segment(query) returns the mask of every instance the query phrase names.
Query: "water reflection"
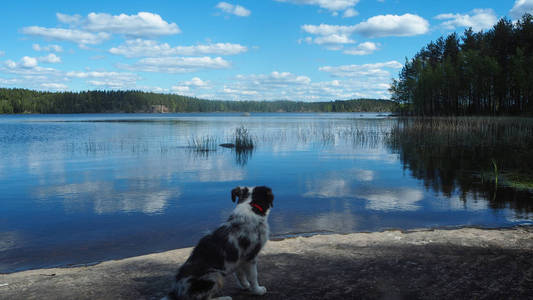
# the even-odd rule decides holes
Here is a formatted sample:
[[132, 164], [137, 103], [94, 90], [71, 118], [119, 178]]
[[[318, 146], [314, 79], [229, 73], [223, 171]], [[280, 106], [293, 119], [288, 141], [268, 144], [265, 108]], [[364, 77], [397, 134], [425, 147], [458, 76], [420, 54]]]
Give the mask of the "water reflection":
[[62, 199], [65, 211], [69, 212], [84, 211], [88, 207], [92, 207], [93, 211], [98, 214], [102, 214], [120, 212], [142, 212], [146, 214], [162, 213], [169, 199], [177, 199], [180, 195], [180, 189], [163, 190], [160, 185], [137, 180], [127, 182], [127, 189], [117, 187], [113, 182], [93, 181], [74, 184], [70, 184], [40, 188], [36, 191], [37, 197], [44, 200], [57, 197]]
[[[0, 242], [0, 271], [62, 263], [81, 263], [109, 258], [108, 253], [121, 257], [194, 245], [203, 233], [216, 227], [234, 208], [228, 193], [234, 186], [264, 184], [272, 187], [277, 199], [271, 220], [272, 235], [304, 233], [370, 231], [392, 228], [415, 228], [439, 226], [458, 226], [468, 224], [493, 227], [527, 223], [533, 221], [533, 202], [529, 191], [517, 188], [504, 181], [523, 175], [531, 165], [531, 127], [528, 123], [493, 125], [477, 122], [462, 128], [432, 121], [419, 122], [344, 114], [270, 114], [245, 117], [229, 114], [158, 116], [107, 115], [93, 116], [22, 116], [15, 121], [0, 115], [0, 204], [2, 208]], [[219, 143], [227, 142], [241, 125], [248, 129], [254, 140], [254, 148], [242, 151], [219, 147]], [[218, 143], [208, 151], [194, 151], [189, 144], [191, 137], [211, 137]], [[497, 163], [499, 180], [495, 185], [492, 160]]]
[[235, 163], [240, 166], [244, 167], [252, 157], [254, 150], [255, 149], [235, 149], [234, 151]]
[[358, 196], [369, 201], [367, 202], [366, 209], [386, 211], [392, 210], [401, 211], [414, 211], [419, 209], [422, 207], [417, 203], [424, 198], [424, 194], [421, 190], [410, 188], [396, 188], [392, 189], [381, 189], [364, 191]]
[[412, 177], [422, 180], [424, 186], [444, 195], [452, 202], [457, 202], [457, 196], [461, 199], [464, 207], [482, 207], [484, 204], [471, 205], [472, 199], [481, 199], [488, 201], [487, 206], [493, 209], [513, 208], [516, 212], [533, 212], [533, 194], [531, 188], [519, 188], [531, 184], [533, 165], [533, 120], [514, 118], [432, 118], [410, 118], [401, 120], [392, 129], [387, 144], [392, 151], [399, 154], [404, 168], [410, 171]]
[[307, 191], [302, 195], [306, 197], [333, 198], [356, 197], [359, 192], [357, 188], [357, 182], [369, 182], [375, 179], [375, 171], [371, 170], [365, 170], [355, 168], [357, 169], [353, 169], [338, 171], [331, 171], [326, 173], [323, 177], [306, 181]]
[[424, 192], [419, 189], [408, 187], [402, 187], [390, 186], [394, 183], [383, 181], [376, 181], [376, 170], [354, 169], [327, 172], [323, 178], [307, 180], [306, 184], [308, 190], [302, 195], [307, 198], [324, 198], [328, 199], [347, 198], [358, 200], [366, 200], [365, 209], [369, 210], [392, 211], [416, 211], [422, 207], [418, 204], [424, 197]]

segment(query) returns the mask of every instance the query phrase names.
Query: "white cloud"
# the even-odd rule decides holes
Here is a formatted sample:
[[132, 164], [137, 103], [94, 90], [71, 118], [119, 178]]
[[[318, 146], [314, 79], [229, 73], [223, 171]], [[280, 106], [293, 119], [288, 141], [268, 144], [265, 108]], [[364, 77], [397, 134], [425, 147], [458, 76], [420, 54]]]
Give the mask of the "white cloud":
[[319, 45], [340, 44], [352, 44], [356, 42], [348, 37], [348, 36], [344, 35], [332, 34], [333, 35], [324, 36], [320, 36], [313, 39], [312, 38], [312, 42]]
[[84, 72], [72, 71], [65, 74], [69, 77], [82, 78], [94, 78], [113, 77], [126, 75], [129, 76], [136, 76], [135, 74], [131, 73], [108, 72], [104, 71], [100, 72], [101, 71], [92, 71]]
[[326, 24], [314, 25], [310, 25], [306, 24], [301, 26], [302, 30], [308, 33], [313, 34], [319, 36], [312, 38], [308, 37], [303, 40], [308, 43], [312, 43], [320, 45], [324, 45], [330, 49], [334, 50], [338, 50], [345, 44], [352, 44], [356, 42], [348, 36], [355, 30], [354, 26], [350, 26], [330, 25]]
[[20, 65], [27, 68], [32, 68], [37, 66], [38, 63], [36, 58], [32, 57], [24, 56], [21, 60]]
[[146, 58], [139, 60], [135, 65], [127, 65], [119, 66], [130, 70], [150, 72], [171, 73], [180, 73], [193, 72], [202, 69], [225, 69], [230, 67], [230, 63], [219, 56], [215, 58], [204, 56], [206, 57], [160, 57]]
[[72, 71], [65, 74], [66, 78], [75, 78], [88, 79], [87, 84], [88, 83], [94, 86], [115, 89], [133, 88], [136, 87], [136, 81], [140, 78], [137, 74], [126, 72], [119, 72], [97, 71], [90, 71], [84, 72]]
[[369, 18], [369, 19], [354, 26], [354, 32], [362, 35], [368, 37], [402, 36], [410, 36], [423, 34], [429, 31], [429, 22], [420, 16], [411, 14], [405, 14], [403, 15], [380, 15]]
[[[69, 15], [58, 13], [56, 15], [59, 21], [68, 24], [73, 28], [49, 28], [34, 26], [24, 27], [21, 32], [28, 35], [38, 36], [51, 40], [68, 41], [76, 43], [81, 47], [85, 49], [89, 45], [99, 44], [104, 41], [110, 38], [112, 34], [122, 34], [128, 37], [147, 37], [176, 34], [181, 32], [178, 26], [174, 23], [169, 23], [164, 20], [157, 14], [146, 12], [140, 12], [135, 15], [128, 15], [124, 14], [116, 15], [112, 15], [104, 13], [91, 13], [85, 18], [79, 15]], [[38, 52], [41, 47], [37, 44], [33, 46]]]
[[231, 14], [238, 16], [245, 17], [249, 16], [251, 13], [251, 11], [242, 6], [238, 5], [234, 5], [226, 2], [219, 2], [215, 7], [226, 13]]
[[236, 77], [240, 80], [244, 80], [251, 81], [254, 85], [271, 86], [296, 85], [304, 85], [308, 84], [312, 81], [309, 77], [300, 75], [300, 76], [293, 74], [289, 72], [282, 72], [274, 71], [269, 74], [249, 75], [239, 75]]
[[354, 77], [369, 76], [387, 78], [387, 76], [390, 80], [391, 75], [389, 71], [385, 70], [384, 68], [398, 69], [403, 67], [403, 65], [396, 61], [389, 61], [387, 62], [370, 64], [356, 65], [326, 66], [318, 68], [320, 69], [318, 70], [330, 73], [334, 76], [339, 77]]
[[6, 60], [4, 63], [5, 66], [10, 69], [13, 69], [17, 67], [17, 63], [12, 60]]
[[61, 58], [56, 55], [52, 53], [51, 53], [46, 56], [39, 57], [38, 59], [40, 62], [55, 63], [59, 63], [61, 62]]
[[92, 80], [86, 81], [90, 84], [94, 86], [99, 88], [116, 89], [122, 89], [134, 87], [136, 85], [130, 85], [125, 82], [119, 80], [113, 79], [108, 79], [104, 80]]
[[68, 86], [64, 84], [58, 83], [42, 83], [40, 86], [43, 88], [51, 90], [67, 90], [68, 88]]
[[354, 8], [350, 8], [346, 10], [343, 15], [344, 18], [348, 18], [353, 17], [359, 15], [359, 12], [353, 9]]
[[119, 34], [123, 34], [127, 36], [144, 37], [179, 34], [181, 31], [175, 23], [169, 23], [162, 19], [160, 15], [147, 12], [140, 12], [135, 15], [128, 15], [124, 14], [116, 15], [112, 15], [104, 13], [93, 13], [95, 12], [89, 14], [84, 22], [83, 28], [93, 32], [103, 32]]
[[17, 78], [10, 78], [8, 79], [4, 78], [0, 78], [0, 84], [5, 85], [20, 85], [21, 80]]
[[138, 87], [142, 90], [157, 93], [168, 93], [170, 90], [166, 88], [158, 87], [140, 86], [142, 87]]
[[497, 17], [493, 9], [474, 9], [471, 14], [440, 14], [435, 17], [435, 19], [440, 20], [448, 20], [441, 23], [441, 26], [452, 31], [458, 27], [472, 27], [473, 31], [478, 31], [491, 28], [497, 21]]
[[223, 91], [224, 93], [229, 94], [236, 96], [246, 96], [256, 95], [260, 94], [256, 91], [250, 90], [234, 89], [224, 86]]
[[123, 44], [117, 47], [113, 47], [108, 51], [111, 53], [128, 57], [145, 57], [149, 56], [153, 57], [164, 56], [174, 56], [178, 55], [191, 56], [206, 55], [210, 54], [219, 55], [233, 55], [246, 52], [248, 48], [239, 44], [225, 43], [217, 43], [204, 45], [188, 46], [180, 46], [172, 47], [167, 43], [159, 43], [153, 40], [134, 39], [132, 40], [128, 40]]
[[[58, 76], [62, 73], [56, 69], [50, 68], [46, 68], [38, 66], [38, 59], [33, 57], [25, 56], [18, 62], [11, 60], [7, 60], [3, 63], [5, 67], [0, 67], [0, 72], [30, 76], [38, 76], [41, 78], [46, 78], [46, 76]], [[27, 79], [31, 77], [27, 77]]]
[[[20, 68], [37, 70], [39, 67], [37, 62], [57, 63], [61, 61], [59, 57], [58, 57], [54, 54], [49, 54], [49, 55], [37, 58], [33, 57], [26, 56], [22, 57], [20, 61], [17, 63], [11, 60], [9, 60], [5, 61], [5, 66], [9, 69], [20, 69]], [[41, 70], [46, 70], [46, 68], [41, 68]]]
[[38, 44], [33, 44], [32, 46], [33, 50], [37, 51], [54, 52], [62, 52], [63, 50], [63, 48], [61, 46], [53, 44], [51, 45], [42, 46]]
[[75, 15], [71, 15], [63, 14], [58, 12], [56, 15], [57, 19], [62, 23], [68, 24], [71, 25], [78, 25], [82, 23], [83, 22], [83, 18], [82, 16], [77, 14]]
[[528, 13], [533, 14], [533, 0], [516, 0], [512, 8], [509, 13], [510, 15], [513, 19], [517, 19], [521, 18], [523, 14]]
[[206, 87], [210, 84], [206, 81], [203, 81], [203, 80], [197, 77], [193, 77], [190, 81], [186, 81], [181, 84], [188, 86], [201, 87]]
[[258, 74], [240, 75], [236, 76], [234, 80], [226, 83], [223, 90], [213, 89], [215, 95], [211, 98], [239, 100], [245, 97], [248, 100], [282, 100], [284, 99], [298, 101], [325, 101], [345, 99], [364, 98], [389, 98], [390, 95], [387, 90], [389, 86], [391, 75], [386, 71], [386, 76], [366, 75], [362, 75], [327, 81], [314, 82], [308, 77], [304, 75], [299, 75], [287, 72], [278, 72], [277, 71], [267, 74]]
[[72, 71], [66, 73], [67, 78], [68, 77], [81, 78], [118, 78], [125, 79], [133, 81], [137, 79], [138, 79], [138, 75], [137, 75], [133, 73], [119, 72], [97, 71], [90, 71], [84, 72]]
[[190, 88], [187, 86], [172, 86], [171, 89], [173, 92], [180, 93], [186, 93], [190, 91]]
[[377, 50], [378, 50], [378, 46], [376, 43], [370, 42], [363, 42], [365, 43], [361, 43], [354, 48], [344, 50], [343, 53], [351, 55], [367, 55], [372, 53]]
[[332, 15], [337, 16], [339, 11], [345, 10], [343, 17], [352, 17], [358, 14], [353, 8], [360, 0], [275, 0], [281, 2], [285, 2], [297, 4], [308, 5], [314, 5], [332, 12]]
[[192, 79], [188, 81], [180, 82], [179, 85], [172, 86], [171, 89], [174, 92], [184, 94], [191, 95], [193, 94], [190, 94], [192, 88], [197, 88], [204, 89], [209, 87], [209, 82], [203, 80], [198, 77], [193, 77]]
[[312, 80], [306, 76], [293, 74], [289, 72], [282, 72], [274, 71], [268, 74], [260, 74], [238, 75], [224, 86], [215, 97], [219, 99], [225, 99], [240, 100], [243, 96], [248, 100], [261, 100], [300, 99], [299, 91], [307, 90]]
[[94, 33], [87, 32], [74, 29], [52, 28], [48, 28], [36, 26], [32, 26], [28, 27], [24, 27], [21, 32], [27, 35], [38, 36], [46, 39], [63, 41], [67, 41], [76, 43], [80, 45], [91, 45], [98, 44], [110, 38], [110, 34], [104, 32]]
[[6, 55], [5, 54], [5, 52], [4, 51], [0, 51], [0, 56]]
[[310, 25], [306, 24], [301, 26], [302, 30], [310, 34], [326, 36], [334, 34], [344, 35], [348, 35], [354, 32], [355, 28], [355, 26], [345, 26], [337, 25], [321, 24], [317, 26], [318, 25]]
[[55, 83], [59, 83], [66, 80], [63, 72], [52, 68], [42, 67], [37, 64], [42, 59], [39, 58], [24, 56], [17, 62], [10, 60], [4, 61], [3, 65], [0, 65], [0, 73], [9, 74], [13, 74], [13, 78], [1, 79], [0, 83], [4, 84], [13, 85], [20, 87], [34, 89], [41, 89], [45, 88], [50, 89], [54, 88], [51, 86], [47, 87], [46, 84]]

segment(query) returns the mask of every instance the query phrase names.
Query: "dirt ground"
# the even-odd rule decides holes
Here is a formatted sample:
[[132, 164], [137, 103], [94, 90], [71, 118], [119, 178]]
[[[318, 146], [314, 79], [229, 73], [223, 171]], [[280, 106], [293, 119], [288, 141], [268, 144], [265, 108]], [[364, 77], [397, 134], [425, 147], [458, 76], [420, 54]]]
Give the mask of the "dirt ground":
[[[342, 235], [320, 235], [309, 237], [301, 237], [269, 242], [259, 257], [259, 280], [268, 290], [265, 296], [252, 296], [238, 290], [232, 277], [226, 278], [226, 286], [220, 295], [228, 295], [236, 299], [435, 299], [533, 299], [533, 227], [514, 227], [516, 228], [488, 230], [469, 228], [446, 230], [391, 231]], [[101, 263], [93, 266], [72, 268], [43, 269], [0, 275], [0, 299], [158, 299], [166, 294], [174, 273], [190, 252], [189, 248]]]

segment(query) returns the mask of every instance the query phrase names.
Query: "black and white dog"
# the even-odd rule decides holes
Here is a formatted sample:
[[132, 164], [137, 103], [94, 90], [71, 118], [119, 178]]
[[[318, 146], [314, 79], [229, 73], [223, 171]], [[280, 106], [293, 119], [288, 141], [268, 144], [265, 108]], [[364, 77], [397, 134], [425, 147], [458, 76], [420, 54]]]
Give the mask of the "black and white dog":
[[[189, 258], [179, 269], [171, 290], [164, 299], [211, 299], [214, 294], [222, 288], [224, 276], [234, 273], [240, 287], [247, 290], [256, 295], [262, 295], [266, 294], [266, 288], [258, 285], [256, 257], [269, 238], [269, 229], [267, 218], [274, 199], [271, 189], [265, 186], [257, 187], [238, 187], [232, 190], [231, 195], [233, 203], [238, 197], [238, 203], [226, 222], [213, 232], [202, 238], [192, 252]], [[220, 297], [216, 299], [228, 300], [232, 297]]]

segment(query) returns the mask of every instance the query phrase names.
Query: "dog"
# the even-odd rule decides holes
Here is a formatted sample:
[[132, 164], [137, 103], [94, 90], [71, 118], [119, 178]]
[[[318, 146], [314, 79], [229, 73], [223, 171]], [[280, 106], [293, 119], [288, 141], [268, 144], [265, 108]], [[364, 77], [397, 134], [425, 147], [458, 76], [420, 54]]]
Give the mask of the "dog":
[[[171, 290], [164, 299], [178, 299], [182, 300], [197, 299], [211, 299], [222, 288], [224, 278], [228, 275], [234, 273], [239, 286], [255, 295], [262, 295], [266, 294], [266, 288], [258, 284], [257, 275], [257, 256], [269, 238], [269, 227], [267, 221], [270, 210], [273, 206], [274, 195], [269, 187], [263, 186], [255, 187], [236, 187], [230, 192], [233, 203], [238, 199], [237, 205], [227, 220], [218, 229], [202, 238], [193, 250], [189, 258], [179, 269], [175, 277]], [[231, 297], [220, 297], [214, 299], [225, 300], [231, 300]]]

